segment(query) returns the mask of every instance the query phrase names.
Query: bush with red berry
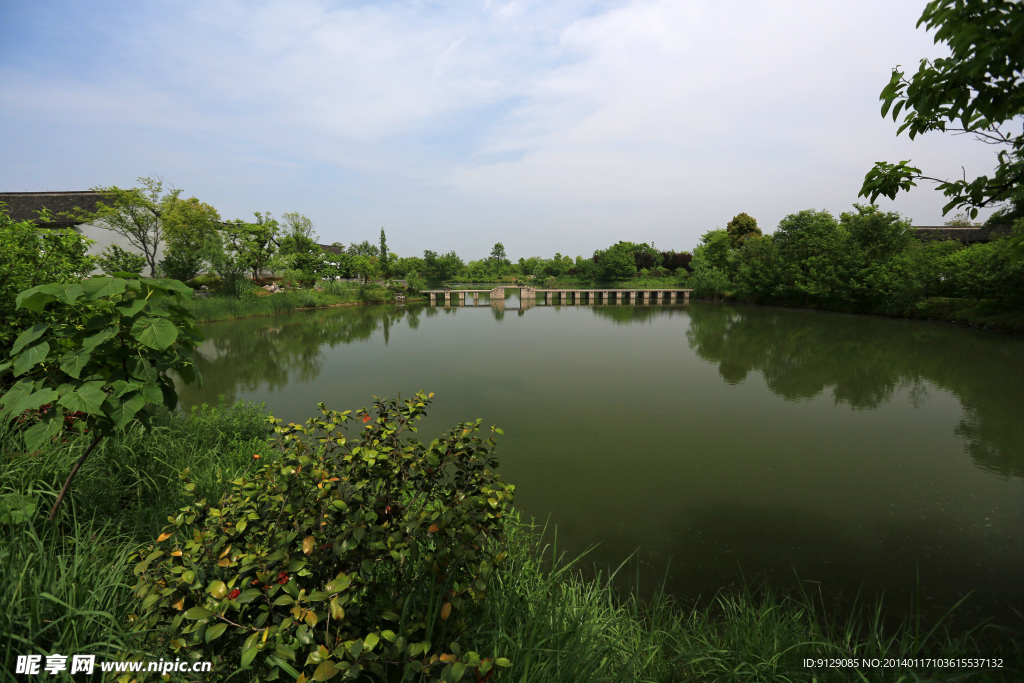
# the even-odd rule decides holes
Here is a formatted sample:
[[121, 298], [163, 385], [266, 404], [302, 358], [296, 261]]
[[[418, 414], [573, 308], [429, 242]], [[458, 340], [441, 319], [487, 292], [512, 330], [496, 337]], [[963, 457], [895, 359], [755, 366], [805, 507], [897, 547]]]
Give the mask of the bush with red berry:
[[[214, 671], [235, 674], [242, 670], [246, 681], [274, 680], [284, 674], [302, 681], [361, 677], [454, 681], [485, 680], [509, 661], [468, 651], [463, 640], [496, 565], [505, 559], [499, 545], [514, 487], [499, 480], [493, 450], [498, 429], [481, 438], [481, 422], [463, 423], [426, 445], [412, 437], [433, 396], [420, 393], [410, 400], [377, 399], [370, 410], [337, 412], [320, 407], [322, 415], [301, 426], [274, 421], [280, 455], [249, 476], [233, 480], [219, 501], [198, 500], [180, 509], [153, 545], [139, 554], [136, 591], [141, 601], [138, 628], [159, 634], [173, 633], [162, 644], [189, 656], [214, 662]], [[342, 428], [354, 418], [361, 431], [349, 439]], [[182, 474], [187, 490], [195, 490], [186, 473]]]

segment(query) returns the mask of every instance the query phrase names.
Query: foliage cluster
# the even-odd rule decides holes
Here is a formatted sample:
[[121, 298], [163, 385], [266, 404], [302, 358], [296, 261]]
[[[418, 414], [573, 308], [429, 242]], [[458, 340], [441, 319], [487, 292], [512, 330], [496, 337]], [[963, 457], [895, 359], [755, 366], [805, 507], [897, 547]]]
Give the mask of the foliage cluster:
[[[479, 438], [480, 421], [461, 424], [429, 445], [403, 437], [425, 413], [433, 395], [419, 394], [407, 401], [378, 399], [371, 410], [336, 412], [320, 406], [322, 416], [301, 426], [274, 424], [283, 454], [249, 476], [235, 479], [219, 502], [198, 500], [181, 508], [154, 545], [139, 554], [137, 593], [141, 599], [140, 628], [169, 627], [175, 635], [170, 647], [215, 662], [215, 668], [248, 671], [249, 680], [271, 680], [286, 672], [303, 680], [327, 680], [341, 674], [357, 678], [362, 670], [380, 678], [389, 670], [454, 682], [470, 671], [485, 676], [497, 663], [459, 645], [486, 594], [489, 577], [505, 555], [498, 550], [513, 489], [495, 474], [494, 435]], [[347, 439], [341, 429], [351, 419], [363, 427], [357, 438]]]
[[51, 320], [40, 322], [21, 332], [0, 362], [0, 377], [8, 388], [0, 398], [0, 423], [16, 422], [28, 452], [36, 451], [49, 440], [68, 430], [91, 434], [92, 444], [71, 472], [51, 512], [52, 520], [80, 465], [103, 437], [122, 430], [134, 419], [146, 420], [156, 407], [175, 408], [178, 394], [169, 373], [174, 372], [186, 385], [198, 379], [191, 353], [203, 338], [181, 301], [192, 291], [180, 282], [99, 277], [76, 284], [43, 284], [18, 294], [16, 306], [40, 314], [52, 303]]
[[[4, 255], [0, 262], [0, 348], [9, 347], [21, 331], [35, 324], [52, 319], [49, 312], [30, 311], [16, 306], [16, 298], [23, 291], [41, 284], [77, 283], [94, 269], [94, 259], [86, 254], [91, 242], [73, 231], [54, 230], [37, 227], [32, 221], [12, 221], [4, 205], [0, 202], [0, 252]], [[44, 211], [39, 219], [47, 223], [50, 214]]]
[[693, 259], [694, 272], [688, 282], [699, 296], [731, 292], [741, 298], [756, 302], [814, 306], [864, 312], [903, 313], [929, 297], [991, 299], [1013, 308], [1024, 303], [1024, 265], [1010, 257], [1005, 247], [1007, 238], [966, 246], [950, 240], [922, 241], [916, 237], [909, 222], [895, 213], [880, 211], [876, 205], [854, 205], [854, 211], [842, 213], [838, 220], [826, 211], [806, 210], [784, 217], [772, 235], [748, 237], [736, 249], [726, 231], [710, 231], [704, 235]]

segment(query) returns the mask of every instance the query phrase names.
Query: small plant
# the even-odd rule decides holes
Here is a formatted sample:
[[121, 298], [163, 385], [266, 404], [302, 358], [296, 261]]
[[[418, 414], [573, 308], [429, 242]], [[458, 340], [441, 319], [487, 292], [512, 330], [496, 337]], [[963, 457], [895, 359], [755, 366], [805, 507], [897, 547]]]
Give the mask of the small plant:
[[[484, 658], [460, 644], [487, 591], [488, 578], [507, 554], [499, 549], [514, 488], [495, 475], [494, 434], [479, 438], [480, 421], [461, 424], [429, 445], [404, 437], [425, 414], [433, 395], [418, 394], [411, 400], [376, 399], [372, 410], [336, 412], [320, 406], [322, 416], [301, 427], [272, 419], [282, 454], [250, 476], [233, 480], [227, 493], [213, 505], [202, 499], [180, 509], [154, 544], [140, 553], [138, 566], [139, 629], [171, 629], [171, 649], [214, 662], [214, 670], [246, 671], [246, 680], [272, 680], [285, 673], [301, 681], [402, 672], [407, 679], [421, 674], [432, 680], [457, 681], [471, 673], [481, 680], [508, 660]], [[341, 426], [354, 419], [363, 429], [357, 437], [346, 439]], [[195, 490], [186, 470], [183, 476], [187, 490]]]

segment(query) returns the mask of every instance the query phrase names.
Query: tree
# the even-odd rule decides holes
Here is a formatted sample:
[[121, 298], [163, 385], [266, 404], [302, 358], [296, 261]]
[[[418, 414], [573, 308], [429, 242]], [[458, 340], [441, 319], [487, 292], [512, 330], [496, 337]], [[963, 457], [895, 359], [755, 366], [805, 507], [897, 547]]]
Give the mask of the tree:
[[322, 273], [327, 266], [328, 261], [323, 249], [316, 242], [315, 226], [312, 220], [300, 213], [290, 212], [282, 215], [281, 224], [284, 235], [277, 240], [279, 247], [279, 254], [285, 258], [288, 266], [301, 272], [307, 279], [313, 279]]
[[353, 255], [372, 256], [379, 257], [380, 253], [378, 247], [366, 240], [361, 243], [352, 243], [346, 252]]
[[510, 261], [507, 257], [505, 248], [503, 244], [499, 242], [494, 245], [490, 254], [487, 260], [489, 266], [492, 271], [499, 274], [503, 272], [506, 267], [510, 265]]
[[78, 210], [62, 214], [78, 220], [91, 223], [116, 233], [141, 252], [150, 268], [150, 277], [156, 277], [156, 255], [164, 239], [165, 214], [177, 201], [181, 190], [174, 189], [164, 194], [162, 178], [154, 177], [139, 177], [140, 188], [124, 189], [114, 186], [92, 188], [103, 196], [93, 212]]
[[446, 280], [456, 276], [460, 272], [464, 269], [465, 265], [461, 258], [453, 250], [436, 259], [436, 269], [437, 277], [442, 280]]
[[850, 234], [826, 211], [806, 210], [784, 217], [773, 235], [779, 259], [783, 278], [782, 285], [796, 296], [821, 299], [838, 297], [845, 293], [854, 267], [854, 253], [850, 248]]
[[386, 242], [386, 238], [384, 229], [382, 226], [380, 233], [380, 239], [379, 256], [381, 273], [385, 276], [390, 275], [390, 264], [389, 253]]
[[168, 203], [168, 207], [163, 216], [166, 247], [164, 259], [159, 264], [168, 277], [185, 281], [193, 279], [214, 260], [210, 248], [215, 248], [219, 239], [218, 230], [221, 218], [215, 208], [192, 197], [185, 200], [175, 198]]
[[372, 280], [379, 279], [382, 273], [379, 259], [375, 256], [370, 256], [358, 255], [352, 257], [351, 267], [354, 272], [359, 274], [363, 279], [365, 284]]
[[966, 177], [952, 181], [925, 176], [907, 160], [894, 164], [879, 161], [866, 175], [860, 194], [874, 200], [881, 194], [893, 199], [900, 190], [908, 190], [919, 179], [933, 181], [949, 200], [942, 209], [944, 214], [957, 207], [966, 207], [973, 221], [979, 208], [1009, 200], [1024, 181], [1024, 136], [1015, 135], [1005, 126], [1024, 113], [1024, 49], [1024, 4], [1010, 0], [934, 0], [928, 3], [917, 24], [936, 30], [934, 41], [949, 44], [951, 57], [921, 61], [918, 71], [908, 80], [898, 66], [894, 69], [889, 83], [881, 92], [883, 118], [891, 109], [894, 122], [905, 111], [897, 135], [908, 129], [911, 139], [930, 130], [974, 135], [977, 140], [1002, 147], [997, 155], [997, 168], [992, 178], [983, 175], [969, 181]]
[[727, 225], [726, 231], [730, 237], [733, 248], [738, 248], [749, 238], [753, 236], [761, 236], [762, 232], [758, 227], [755, 219], [745, 213], [740, 213], [733, 218]]
[[637, 270], [631, 243], [619, 242], [602, 253], [598, 262], [603, 277], [608, 280], [621, 280], [635, 277]]
[[272, 218], [270, 213], [254, 212], [256, 223], [248, 223], [238, 220], [224, 225], [223, 231], [226, 236], [226, 249], [232, 251], [240, 263], [250, 271], [254, 279], [258, 279], [279, 248], [277, 239], [280, 232], [278, 222]]
[[208, 237], [216, 232], [221, 221], [221, 217], [215, 208], [193, 197], [183, 200], [175, 197], [167, 203], [163, 218], [166, 249], [169, 252], [200, 254]]
[[857, 213], [849, 212], [840, 214], [840, 223], [849, 233], [851, 238], [857, 243], [867, 264], [888, 260], [906, 250], [916, 240], [910, 220], [902, 218], [897, 212], [881, 212], [876, 205], [853, 204]]

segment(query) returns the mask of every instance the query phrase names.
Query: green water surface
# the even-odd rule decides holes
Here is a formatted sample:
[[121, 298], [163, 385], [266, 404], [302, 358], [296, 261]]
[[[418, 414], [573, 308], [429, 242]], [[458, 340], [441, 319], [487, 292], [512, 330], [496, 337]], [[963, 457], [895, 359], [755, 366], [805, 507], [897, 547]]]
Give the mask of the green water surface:
[[927, 614], [939, 612], [973, 590], [961, 613], [970, 621], [989, 616], [1012, 620], [1024, 597], [1024, 338], [927, 322], [698, 302], [687, 305], [536, 306], [522, 311], [514, 294], [500, 307], [361, 306], [205, 325], [199, 362], [206, 384], [182, 391], [184, 405], [241, 400], [260, 402], [285, 421], [305, 421], [321, 401], [340, 411], [367, 405], [373, 396], [407, 396], [421, 389], [436, 393], [435, 405], [418, 436], [427, 441], [457, 422], [480, 418], [505, 430], [498, 449], [503, 476], [516, 485], [516, 506], [523, 514], [557, 526], [559, 547], [575, 553], [597, 543], [587, 563], [617, 564], [639, 547], [641, 591], [664, 577], [671, 592], [683, 598], [707, 597], [720, 587], [760, 580], [791, 588], [799, 581], [832, 595], [885, 596], [890, 610], [904, 610], [917, 598]]

